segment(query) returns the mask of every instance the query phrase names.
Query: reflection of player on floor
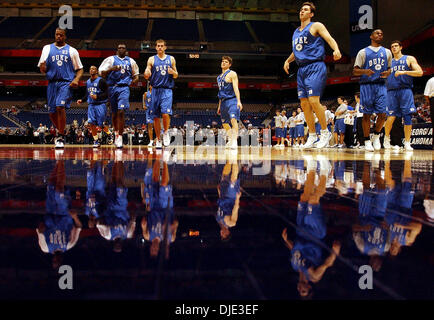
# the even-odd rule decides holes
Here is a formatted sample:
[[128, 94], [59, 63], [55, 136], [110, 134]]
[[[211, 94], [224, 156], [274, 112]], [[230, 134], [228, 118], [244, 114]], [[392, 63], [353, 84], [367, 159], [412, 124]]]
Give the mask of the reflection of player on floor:
[[148, 158], [148, 165], [144, 179], [144, 181], [141, 185], [142, 202], [146, 205], [146, 215], [141, 220], [142, 232], [144, 239], [151, 242], [150, 249], [150, 257], [157, 257], [161, 246], [164, 245], [165, 258], [169, 259], [169, 245], [175, 241], [177, 229], [179, 224], [174, 215], [173, 202], [172, 187], [170, 183], [170, 177], [167, 163], [163, 162], [162, 176], [160, 181], [160, 161], [157, 159], [152, 167], [152, 159]]
[[388, 97], [387, 111], [388, 117], [385, 124], [385, 129], [384, 148], [387, 149], [391, 147], [390, 142], [390, 133], [396, 116], [404, 118], [404, 127], [405, 141], [404, 146], [405, 150], [409, 151], [413, 150], [410, 144], [412, 125], [411, 114], [416, 112], [413, 95], [411, 88], [413, 87], [413, 77], [421, 77], [423, 72], [416, 59], [412, 56], [402, 54], [402, 44], [397, 39], [391, 43], [391, 50], [393, 54], [393, 57], [391, 65], [391, 73], [387, 80], [387, 99]]
[[333, 56], [334, 60], [339, 60], [341, 56], [337, 43], [331, 36], [326, 28], [322, 23], [316, 22], [310, 22], [315, 12], [315, 6], [310, 2], [304, 2], [301, 8], [299, 15], [301, 23], [300, 27], [295, 30], [292, 40], [292, 47], [293, 51], [284, 64], [284, 70], [289, 75], [289, 64], [295, 60], [299, 67], [297, 77], [297, 83], [298, 97], [305, 115], [309, 133], [309, 138], [303, 148], [312, 148], [317, 139], [315, 128], [314, 112], [315, 113], [321, 126], [321, 135], [320, 140], [316, 145], [317, 148], [322, 148], [326, 146], [330, 140], [331, 136], [327, 129], [324, 111], [320, 103], [320, 98], [326, 83], [327, 73], [326, 66], [324, 62], [325, 54], [324, 39], [333, 50]]
[[330, 170], [330, 163], [326, 160], [320, 160], [320, 172], [318, 185], [315, 184], [316, 172], [318, 162], [313, 160], [308, 160], [307, 169], [307, 178], [297, 209], [297, 224], [296, 237], [294, 241], [288, 240], [287, 228], [283, 229], [282, 236], [286, 246], [291, 250], [291, 264], [294, 270], [299, 272], [299, 281], [297, 286], [300, 296], [305, 297], [311, 295], [312, 285], [308, 282], [318, 283], [322, 278], [326, 270], [333, 265], [336, 258], [340, 252], [341, 244], [337, 241], [333, 242], [331, 255], [324, 259], [323, 248], [317, 243], [323, 241], [327, 233], [327, 228], [324, 213], [321, 207], [320, 198], [325, 194], [327, 180]]
[[64, 161], [56, 161], [56, 165], [50, 176], [47, 188], [46, 211], [44, 218], [44, 222], [41, 222], [36, 230], [38, 237], [38, 242], [40, 247], [43, 252], [53, 254], [52, 263], [53, 269], [57, 269], [62, 263], [63, 258], [62, 254], [76, 245], [82, 228], [82, 225], [76, 212], [71, 209], [71, 197], [68, 189], [65, 189], [65, 184], [66, 178]]
[[228, 56], [222, 56], [221, 66], [222, 72], [217, 78], [217, 82], [219, 89], [218, 95], [219, 101], [217, 112], [221, 117], [222, 123], [228, 137], [228, 142], [226, 146], [232, 149], [237, 149], [238, 127], [238, 122], [240, 119], [240, 112], [243, 108], [241, 103], [240, 94], [238, 86], [238, 77], [235, 71], [229, 69], [232, 64], [232, 58]]
[[152, 91], [152, 86], [149, 86], [149, 90], [143, 94], [143, 107], [146, 111], [145, 118], [146, 116], [147, 130], [149, 138], [149, 142], [148, 147], [152, 147], [153, 145], [153, 124], [154, 120], [152, 115], [151, 112], [151, 105], [152, 97], [151, 99]]
[[172, 111], [174, 79], [178, 78], [178, 72], [176, 66], [175, 57], [165, 54], [165, 50], [167, 49], [165, 40], [160, 39], [156, 41], [156, 48], [157, 54], [149, 58], [147, 62], [147, 67], [144, 73], [144, 77], [149, 80], [152, 87], [151, 100], [151, 114], [154, 119], [154, 124], [156, 135], [156, 147], [161, 149], [161, 140], [160, 140], [161, 128], [160, 118], [163, 117], [163, 128], [164, 126], [163, 140], [164, 146], [169, 146], [170, 142], [169, 130], [170, 124], [170, 115], [172, 115]]
[[87, 87], [86, 96], [81, 99], [77, 100], [77, 104], [81, 104], [85, 100], [87, 95], [88, 109], [88, 122], [90, 125], [92, 134], [94, 141], [94, 147], [97, 148], [101, 146], [101, 142], [98, 138], [98, 132], [97, 126], [102, 127], [108, 135], [108, 127], [104, 126], [104, 122], [106, 115], [106, 104], [108, 96], [108, 89], [106, 81], [102, 78], [98, 76], [98, 70], [96, 66], [91, 66], [89, 72], [91, 77], [87, 80], [86, 85]]
[[[382, 30], [378, 29], [372, 32], [370, 37], [371, 41], [371, 45], [359, 51], [356, 58], [353, 71], [353, 75], [360, 76], [360, 110], [363, 114], [363, 118], [362, 122], [366, 151], [381, 150], [381, 144], [379, 139], [382, 128], [386, 119], [386, 115], [387, 93], [385, 84], [385, 80], [390, 74], [390, 68], [392, 57], [390, 50], [381, 46], [383, 39], [383, 34]], [[375, 126], [375, 130], [372, 141], [370, 138], [370, 120], [373, 113], [377, 114], [377, 118]]]
[[236, 225], [238, 219], [239, 201], [241, 196], [240, 185], [240, 181], [238, 177], [239, 170], [238, 163], [231, 164], [228, 160], [223, 169], [221, 181], [217, 188], [219, 197], [217, 201], [218, 208], [216, 218], [216, 220], [220, 228], [221, 241], [227, 241], [231, 238], [231, 233], [230, 229]]
[[104, 79], [105, 77], [109, 87], [108, 91], [109, 95], [109, 100], [112, 111], [112, 120], [115, 131], [115, 144], [117, 148], [123, 148], [123, 143], [122, 138], [125, 122], [125, 110], [129, 109], [129, 102], [130, 90], [129, 86], [138, 82], [139, 76], [139, 69], [137, 63], [131, 58], [127, 56], [127, 52], [126, 45], [121, 43], [117, 48], [117, 54], [106, 58], [99, 67], [99, 72]]
[[55, 32], [55, 43], [44, 46], [38, 65], [40, 69], [41, 73], [45, 73], [49, 83], [47, 87], [47, 104], [49, 108], [49, 116], [51, 121], [56, 129], [55, 148], [64, 148], [65, 138], [66, 114], [64, 109], [69, 109], [72, 98], [72, 88], [78, 87], [80, 78], [83, 73], [83, 67], [81, 63], [78, 51], [74, 48], [65, 43], [66, 37], [66, 30], [57, 28]]

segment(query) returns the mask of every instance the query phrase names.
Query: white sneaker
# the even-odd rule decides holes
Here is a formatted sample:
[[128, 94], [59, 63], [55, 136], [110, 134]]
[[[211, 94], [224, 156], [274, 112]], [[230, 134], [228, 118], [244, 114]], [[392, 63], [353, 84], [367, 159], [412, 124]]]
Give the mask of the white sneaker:
[[55, 148], [58, 149], [64, 148], [64, 142], [63, 138], [59, 137], [55, 140]]
[[309, 137], [305, 144], [301, 146], [301, 148], [306, 149], [308, 148], [312, 148], [317, 139], [317, 136], [309, 135]]
[[115, 138], [115, 146], [120, 149], [121, 148], [123, 148], [123, 142], [122, 137], [123, 136], [119, 135]]
[[169, 162], [171, 153], [172, 152], [168, 150], [164, 150], [163, 153], [163, 162]]
[[344, 146], [344, 144], [339, 144], [338, 143], [337, 148], [343, 148]]
[[389, 137], [385, 136], [384, 138], [384, 142], [383, 143], [384, 149], [390, 149], [392, 147], [390, 143], [390, 135]]
[[161, 149], [162, 148], [162, 144], [160, 140], [156, 140], [155, 145], [157, 149]]
[[122, 157], [123, 155], [122, 150], [118, 149], [116, 150], [115, 151], [115, 161], [120, 162], [118, 161], [122, 161]]
[[[228, 141], [225, 146], [225, 148], [231, 148], [232, 143], [231, 139], [228, 139]], [[275, 145], [274, 147], [276, 147]]]
[[374, 134], [373, 137], [372, 145], [373, 145], [374, 150], [379, 150], [381, 149], [380, 136], [381, 135]]
[[365, 150], [367, 151], [371, 151], [373, 152], [374, 150], [374, 146], [373, 148], [372, 143], [370, 140], [366, 140], [368, 141], [365, 141]]
[[405, 142], [404, 145], [404, 150], [407, 151], [412, 151], [415, 150], [411, 147], [410, 142]]
[[168, 133], [169, 132], [165, 132], [163, 135], [163, 143], [165, 147], [166, 147], [170, 145], [170, 137]]
[[323, 131], [325, 132], [321, 131], [321, 134], [319, 142], [317, 142], [316, 147], [316, 148], [320, 149], [326, 147], [327, 147], [332, 136], [330, 132], [327, 130]]
[[233, 140], [230, 146], [231, 149], [238, 149], [238, 147], [237, 140]]
[[154, 140], [150, 140], [149, 144], [146, 146], [151, 147], [152, 147], [154, 142]]

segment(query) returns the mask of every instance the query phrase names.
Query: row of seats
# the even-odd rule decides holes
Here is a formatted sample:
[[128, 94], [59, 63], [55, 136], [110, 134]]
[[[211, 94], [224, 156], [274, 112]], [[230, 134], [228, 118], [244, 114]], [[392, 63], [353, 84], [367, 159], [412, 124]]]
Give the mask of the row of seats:
[[[148, 26], [149, 19], [109, 18], [104, 18], [104, 22], [95, 35], [93, 48], [99, 49], [108, 47], [100, 40], [114, 39], [133, 40], [135, 49], [138, 44], [134, 40], [144, 40]], [[255, 42], [244, 21], [213, 20], [202, 20], [206, 41], [215, 42], [225, 42], [229, 41], [247, 44]], [[165, 19], [153, 19], [151, 41], [161, 38], [168, 40], [173, 40], [197, 42], [200, 40], [197, 20]], [[0, 24], [0, 38], [10, 39], [11, 38], [23, 40], [33, 38], [52, 18], [30, 17], [9, 17]], [[260, 42], [267, 43], [288, 43], [295, 27], [290, 23], [263, 21], [249, 21]], [[100, 18], [87, 18], [73, 17], [73, 28], [68, 30], [67, 36], [70, 42], [73, 38], [77, 43], [84, 39], [88, 39], [100, 20]], [[55, 30], [58, 25], [58, 18], [39, 36], [39, 39], [53, 39]], [[1, 41], [0, 47], [15, 46], [15, 43]], [[41, 43], [35, 43], [30, 47], [35, 47]], [[214, 49], [219, 50], [217, 43]], [[240, 52], [246, 49], [240, 48]], [[111, 42], [109, 47], [113, 48]]]

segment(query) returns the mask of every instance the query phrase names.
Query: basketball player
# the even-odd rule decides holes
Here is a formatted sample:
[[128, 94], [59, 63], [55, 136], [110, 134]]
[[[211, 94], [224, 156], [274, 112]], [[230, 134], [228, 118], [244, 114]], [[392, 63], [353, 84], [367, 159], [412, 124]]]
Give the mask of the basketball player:
[[[385, 80], [390, 74], [390, 69], [392, 57], [390, 50], [381, 46], [383, 39], [383, 33], [381, 29], [377, 29], [372, 32], [370, 37], [371, 41], [371, 45], [359, 51], [356, 57], [353, 71], [353, 75], [360, 76], [360, 111], [364, 114], [362, 122], [366, 151], [381, 150], [381, 145], [379, 137], [386, 118], [387, 91], [385, 84]], [[370, 120], [373, 113], [377, 115], [375, 126], [372, 142], [370, 138]]]
[[295, 147], [297, 147], [301, 146], [304, 142], [304, 126], [305, 118], [304, 113], [299, 106], [297, 109], [297, 114], [295, 118], [296, 130], [296, 143]]
[[53, 254], [52, 261], [52, 265], [53, 269], [57, 269], [62, 263], [63, 253], [75, 246], [79, 238], [80, 233], [82, 229], [82, 225], [78, 217], [77, 212], [71, 210], [71, 201], [70, 190], [65, 187], [66, 177], [64, 160], [58, 160], [50, 175], [47, 188], [46, 211], [43, 222], [39, 223], [38, 227], [36, 230], [38, 238], [38, 244], [43, 252]]
[[106, 186], [104, 174], [104, 166], [103, 162], [97, 161], [92, 160], [89, 168], [87, 171], [87, 184], [86, 197], [85, 214], [89, 217], [88, 224], [89, 228], [94, 228], [96, 224], [97, 219], [99, 219], [103, 214], [106, 202], [106, 195], [105, 186]]
[[63, 148], [65, 143], [65, 136], [66, 116], [65, 109], [69, 109], [72, 98], [72, 92], [71, 88], [75, 88], [79, 86], [79, 81], [83, 73], [83, 67], [77, 50], [69, 45], [65, 43], [66, 37], [66, 30], [57, 27], [55, 34], [55, 42], [44, 46], [38, 65], [41, 73], [45, 73], [46, 77], [49, 82], [47, 88], [47, 102], [49, 109], [49, 116], [51, 121], [56, 129], [55, 148]]
[[217, 78], [217, 82], [219, 89], [218, 95], [219, 103], [217, 112], [221, 117], [221, 121], [229, 139], [227, 146], [232, 149], [237, 149], [238, 127], [238, 122], [240, 119], [240, 114], [242, 107], [238, 85], [238, 77], [235, 71], [230, 70], [233, 61], [231, 57], [227, 56], [222, 57], [221, 65], [222, 73]]
[[[104, 129], [105, 132], [108, 133], [108, 128], [104, 126], [104, 122], [106, 114], [106, 104], [108, 96], [108, 87], [106, 81], [102, 78], [98, 76], [98, 70], [96, 66], [91, 66], [89, 72], [91, 77], [86, 81], [87, 91], [86, 91], [88, 106], [88, 122], [90, 125], [92, 134], [94, 141], [93, 148], [100, 148], [101, 142], [98, 138], [98, 130], [97, 126]], [[77, 104], [81, 104], [85, 98], [77, 100]]]
[[335, 128], [334, 126], [335, 139], [337, 144], [337, 148], [343, 148], [344, 146], [344, 142], [346, 125], [344, 122], [344, 120], [348, 107], [344, 102], [344, 98], [343, 97], [339, 97], [338, 96], [337, 101], [339, 105], [335, 112]]
[[112, 120], [115, 133], [115, 145], [118, 149], [123, 147], [123, 141], [122, 137], [125, 123], [125, 110], [129, 109], [129, 102], [130, 90], [129, 86], [138, 82], [139, 78], [139, 69], [136, 61], [126, 55], [127, 51], [125, 44], [120, 43], [117, 48], [117, 54], [106, 58], [99, 67], [99, 72], [102, 77], [106, 79], [108, 86], [109, 101], [112, 109]]
[[324, 39], [333, 50], [333, 56], [334, 60], [339, 60], [341, 56], [337, 43], [331, 36], [325, 26], [321, 23], [311, 21], [316, 9], [314, 5], [310, 2], [304, 2], [301, 8], [299, 15], [301, 23], [300, 27], [295, 30], [292, 40], [292, 47], [293, 51], [284, 64], [284, 70], [289, 75], [289, 64], [295, 60], [299, 67], [297, 77], [298, 97], [305, 115], [309, 133], [309, 137], [303, 148], [312, 148], [317, 139], [315, 128], [314, 112], [315, 113], [321, 126], [321, 136], [320, 140], [316, 145], [317, 148], [322, 148], [326, 146], [331, 138], [331, 134], [327, 130], [324, 111], [320, 103], [320, 98], [326, 83], [326, 66], [324, 62], [325, 54]]
[[149, 86], [149, 90], [143, 94], [143, 107], [146, 111], [145, 118], [146, 116], [147, 129], [149, 138], [149, 142], [148, 147], [152, 147], [153, 145], [153, 124], [154, 120], [152, 115], [151, 114], [151, 106], [152, 97], [151, 99], [152, 91], [152, 86]]
[[274, 147], [277, 149], [282, 148], [281, 141], [282, 135], [283, 137], [282, 130], [282, 117], [280, 113], [281, 112], [280, 109], [277, 109], [276, 111], [276, 115], [274, 116], [275, 126], [275, 136], [277, 140], [277, 144]]
[[295, 118], [297, 114], [296, 111], [292, 111], [292, 116], [288, 118], [289, 134], [290, 141], [289, 145], [292, 146], [295, 144], [296, 136], [295, 129], [296, 131]]
[[287, 130], [288, 120], [286, 116], [286, 110], [282, 110], [281, 117], [281, 123], [282, 131], [281, 144], [284, 148], [285, 145], [285, 140], [287, 140]]
[[160, 137], [161, 131], [161, 127], [160, 118], [163, 117], [163, 129], [164, 127], [163, 140], [164, 146], [169, 146], [170, 142], [169, 130], [170, 124], [170, 115], [172, 115], [172, 111], [174, 79], [178, 78], [178, 72], [176, 66], [175, 57], [165, 54], [166, 48], [166, 41], [162, 39], [158, 39], [156, 42], [156, 48], [157, 54], [149, 58], [147, 62], [147, 67], [144, 73], [145, 79], [149, 80], [152, 87], [151, 100], [151, 114], [154, 119], [154, 126], [156, 135], [155, 142], [156, 148], [162, 148]]
[[411, 88], [413, 87], [413, 77], [420, 77], [423, 75], [423, 71], [413, 56], [402, 54], [402, 45], [400, 41], [396, 40], [391, 43], [391, 50], [393, 54], [393, 58], [391, 64], [391, 73], [387, 80], [387, 96], [388, 100], [387, 109], [388, 117], [385, 124], [384, 148], [387, 149], [391, 148], [390, 141], [390, 133], [396, 116], [404, 118], [404, 134], [405, 138], [404, 147], [405, 151], [412, 151], [413, 149], [410, 144], [411, 133], [412, 127], [411, 114], [416, 112], [413, 95]]

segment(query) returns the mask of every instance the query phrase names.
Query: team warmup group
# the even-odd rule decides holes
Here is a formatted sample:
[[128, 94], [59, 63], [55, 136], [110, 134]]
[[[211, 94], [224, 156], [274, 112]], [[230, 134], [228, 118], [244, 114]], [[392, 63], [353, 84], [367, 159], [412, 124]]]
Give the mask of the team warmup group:
[[[390, 148], [390, 134], [395, 117], [404, 118], [405, 150], [413, 150], [410, 145], [411, 125], [411, 114], [416, 111], [412, 91], [412, 78], [423, 76], [423, 72], [414, 57], [402, 54], [402, 45], [398, 40], [391, 42], [391, 50], [382, 47], [383, 33], [379, 28], [370, 33], [371, 45], [358, 52], [354, 66], [353, 75], [360, 76], [360, 98], [356, 110], [350, 110], [341, 97], [338, 101], [340, 105], [334, 116], [320, 101], [327, 79], [327, 71], [325, 63], [325, 41], [332, 48], [334, 61], [341, 59], [341, 55], [338, 45], [322, 23], [311, 21], [317, 8], [310, 2], [304, 2], [298, 15], [302, 24], [295, 31], [292, 38], [292, 54], [285, 60], [283, 68], [288, 75], [291, 62], [298, 64], [297, 89], [301, 107], [292, 112], [292, 117], [276, 115], [276, 136], [278, 140], [277, 148], [282, 148], [287, 135], [285, 128], [289, 127], [290, 144], [304, 149], [313, 148], [321, 149], [328, 146], [332, 137], [331, 127], [334, 123], [335, 145], [343, 146], [344, 115], [356, 113], [360, 116], [365, 151], [381, 150], [380, 133], [385, 126], [384, 148]], [[126, 45], [122, 43], [118, 45], [116, 54], [105, 59], [99, 67], [91, 66], [89, 72], [91, 77], [87, 81], [86, 96], [76, 101], [79, 105], [87, 98], [88, 108], [88, 119], [94, 139], [94, 147], [99, 148], [98, 127], [107, 132], [108, 128], [104, 126], [107, 101], [110, 104], [115, 137], [114, 143], [117, 148], [122, 148], [123, 144], [122, 138], [125, 122], [125, 110], [129, 109], [130, 87], [139, 81], [139, 68], [136, 62], [127, 55]], [[38, 66], [49, 82], [47, 89], [47, 101], [50, 119], [57, 130], [55, 148], [64, 148], [66, 117], [65, 109], [69, 108], [72, 100], [72, 88], [78, 87], [83, 70], [78, 51], [66, 43], [66, 30], [58, 28], [55, 33], [55, 43], [44, 46]], [[172, 111], [174, 81], [178, 76], [175, 58], [165, 53], [167, 47], [165, 40], [160, 39], [156, 41], [156, 54], [148, 59], [144, 76], [148, 83], [148, 90], [143, 96], [143, 101], [150, 140], [149, 146], [161, 147], [170, 145], [170, 118]], [[237, 149], [238, 127], [242, 105], [236, 72], [230, 69], [233, 62], [231, 57], [223, 55], [221, 63], [222, 73], [217, 77], [219, 102], [217, 110], [228, 138], [226, 148]], [[370, 135], [372, 116], [376, 117], [373, 136]], [[304, 121], [307, 125], [308, 137], [304, 142]], [[163, 122], [163, 131], [161, 131], [161, 117]]]

